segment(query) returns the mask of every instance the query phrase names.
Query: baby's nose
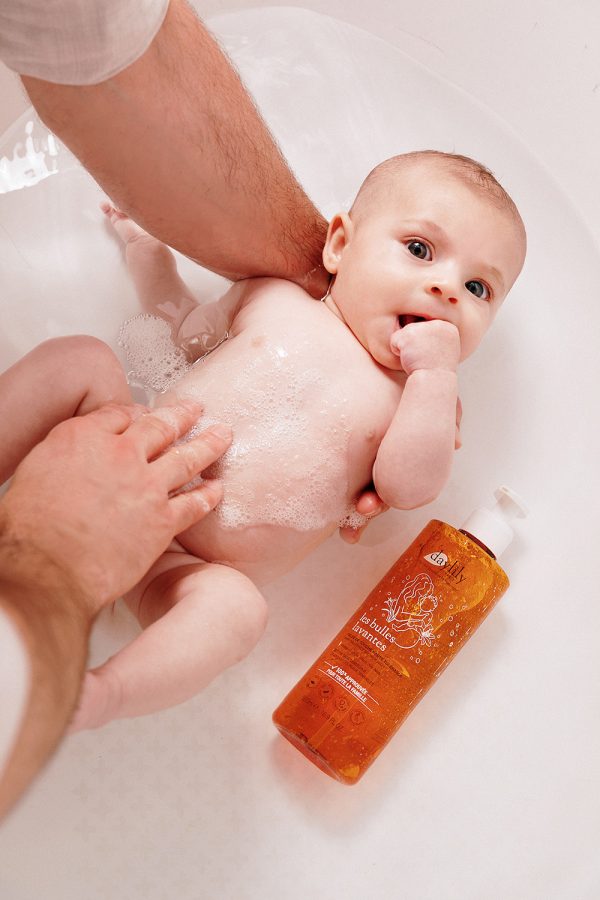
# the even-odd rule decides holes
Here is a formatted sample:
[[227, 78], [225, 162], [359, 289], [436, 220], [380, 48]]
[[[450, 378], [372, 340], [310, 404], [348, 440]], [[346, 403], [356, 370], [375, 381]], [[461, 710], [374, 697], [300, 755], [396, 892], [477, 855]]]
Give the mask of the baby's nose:
[[458, 298], [451, 295], [450, 290], [442, 287], [436, 284], [432, 284], [429, 289], [432, 294], [442, 297], [447, 299], [449, 303], [455, 304], [458, 302]]

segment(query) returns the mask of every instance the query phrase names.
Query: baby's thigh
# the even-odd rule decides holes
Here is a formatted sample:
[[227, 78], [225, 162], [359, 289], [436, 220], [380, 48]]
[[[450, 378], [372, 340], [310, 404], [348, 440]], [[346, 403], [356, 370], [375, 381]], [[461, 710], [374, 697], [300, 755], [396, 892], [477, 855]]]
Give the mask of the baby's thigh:
[[201, 566], [187, 571], [176, 590], [187, 604], [192, 604], [202, 627], [210, 637], [212, 652], [217, 658], [220, 654], [220, 666], [224, 667], [232, 665], [244, 658], [254, 647], [263, 634], [267, 623], [268, 609], [264, 596], [247, 576], [229, 566], [213, 563], [205, 563]]
[[216, 643], [226, 645], [236, 658], [228, 661], [228, 665], [246, 655], [264, 632], [268, 615], [266, 600], [252, 581], [245, 575], [229, 566], [203, 561], [189, 553], [170, 549], [162, 555], [142, 581], [124, 597], [125, 601], [144, 629], [179, 606], [185, 608], [188, 622], [205, 626]]

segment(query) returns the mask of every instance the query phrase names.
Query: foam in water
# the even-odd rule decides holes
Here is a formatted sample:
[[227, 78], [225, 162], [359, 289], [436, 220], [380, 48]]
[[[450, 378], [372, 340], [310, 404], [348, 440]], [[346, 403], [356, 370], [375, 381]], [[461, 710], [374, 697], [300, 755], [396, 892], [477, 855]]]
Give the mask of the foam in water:
[[142, 386], [157, 392], [164, 392], [187, 372], [191, 367], [183, 350], [175, 345], [171, 336], [171, 328], [165, 320], [149, 314], [141, 314], [126, 321], [121, 328], [119, 336], [119, 345], [125, 350], [130, 370], [127, 375], [128, 381], [140, 382]]

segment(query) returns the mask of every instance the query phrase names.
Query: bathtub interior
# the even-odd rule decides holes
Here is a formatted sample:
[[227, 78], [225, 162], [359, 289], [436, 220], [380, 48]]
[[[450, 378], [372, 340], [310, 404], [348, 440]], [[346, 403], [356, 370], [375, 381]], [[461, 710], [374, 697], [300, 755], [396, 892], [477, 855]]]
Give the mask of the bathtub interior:
[[[595, 524], [599, 515], [597, 406], [600, 255], [575, 207], [524, 143], [492, 111], [379, 38], [326, 16], [300, 9], [247, 10], [215, 17], [210, 23], [234, 59], [301, 182], [327, 217], [348, 205], [367, 170], [394, 153], [428, 147], [467, 154], [487, 163], [515, 199], [529, 232], [526, 268], [479, 351], [462, 366], [463, 442], [449, 484], [434, 505], [409, 513], [391, 512], [371, 525], [358, 548], [333, 538], [294, 571], [266, 588], [271, 616], [266, 636], [251, 656], [183, 707], [68, 739], [3, 830], [0, 883], [14, 900], [79, 896], [93, 897], [190, 897], [325, 896], [331, 887], [349, 897], [363, 896], [364, 889], [424, 898], [588, 896], [599, 873], [595, 852], [599, 686], [593, 649], [600, 618], [594, 592]], [[348, 789], [329, 780], [275, 734], [270, 712], [422, 526], [433, 516], [458, 525], [476, 505], [491, 503], [493, 489], [504, 482], [522, 494], [532, 511], [501, 561], [511, 577], [512, 589], [357, 787]], [[47, 336], [83, 332], [95, 334], [115, 347], [120, 323], [138, 309], [119, 246], [102, 221], [101, 190], [29, 110], [5, 134], [0, 145], [0, 260], [3, 323], [0, 359], [3, 368]], [[93, 634], [91, 664], [98, 664], [137, 632], [133, 621], [120, 605], [102, 615]], [[201, 297], [214, 300], [226, 282], [180, 257], [182, 273]]]

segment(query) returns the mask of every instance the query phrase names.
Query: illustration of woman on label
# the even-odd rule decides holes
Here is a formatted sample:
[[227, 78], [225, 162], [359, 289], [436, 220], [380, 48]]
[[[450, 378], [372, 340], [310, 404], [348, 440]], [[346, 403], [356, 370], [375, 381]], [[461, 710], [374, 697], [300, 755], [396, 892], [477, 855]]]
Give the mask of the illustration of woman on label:
[[392, 623], [392, 629], [400, 634], [393, 639], [396, 645], [405, 649], [410, 649], [419, 644], [431, 645], [433, 638], [433, 612], [439, 603], [433, 592], [434, 586], [430, 576], [425, 573], [420, 573], [411, 579], [402, 590], [397, 598], [387, 598], [384, 605], [388, 623]]

